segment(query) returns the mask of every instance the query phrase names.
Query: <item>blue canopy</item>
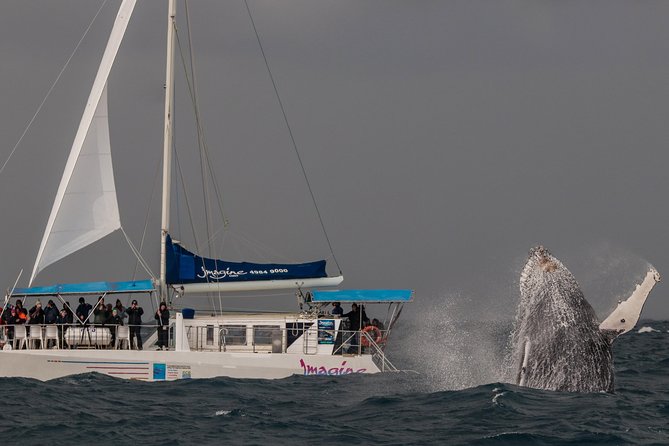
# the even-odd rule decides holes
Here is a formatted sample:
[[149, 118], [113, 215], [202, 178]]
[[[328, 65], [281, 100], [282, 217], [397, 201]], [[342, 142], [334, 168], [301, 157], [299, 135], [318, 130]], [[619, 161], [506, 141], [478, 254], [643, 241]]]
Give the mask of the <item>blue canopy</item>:
[[93, 282], [73, 284], [59, 284], [51, 286], [46, 286], [26, 288], [16, 288], [11, 296], [42, 296], [72, 294], [103, 294], [153, 292], [155, 289], [152, 280], [141, 280], [139, 281], [113, 282]]
[[373, 289], [371, 290], [313, 290], [312, 295], [311, 302], [353, 302], [376, 303], [408, 302], [412, 300], [413, 290], [395, 290]]
[[187, 250], [180, 245], [173, 243], [169, 235], [166, 238], [167, 263], [166, 280], [168, 284], [212, 283], [269, 280], [280, 280], [318, 278], [327, 277], [325, 260], [313, 262], [296, 264], [263, 264], [244, 262], [232, 262], [201, 257]]

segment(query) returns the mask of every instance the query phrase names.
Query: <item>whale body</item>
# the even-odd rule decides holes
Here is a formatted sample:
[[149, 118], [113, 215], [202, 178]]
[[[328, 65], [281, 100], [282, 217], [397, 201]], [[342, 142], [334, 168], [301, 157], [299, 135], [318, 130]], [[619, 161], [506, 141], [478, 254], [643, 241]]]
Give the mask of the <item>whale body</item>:
[[516, 384], [539, 389], [576, 392], [614, 392], [614, 382], [612, 344], [618, 336], [632, 329], [636, 323], [648, 295], [660, 277], [654, 268], [650, 268], [642, 284], [638, 285], [632, 295], [618, 306], [605, 321], [600, 324], [592, 307], [587, 301], [572, 273], [543, 246], [532, 248], [520, 277], [520, 299], [512, 341], [511, 361]]

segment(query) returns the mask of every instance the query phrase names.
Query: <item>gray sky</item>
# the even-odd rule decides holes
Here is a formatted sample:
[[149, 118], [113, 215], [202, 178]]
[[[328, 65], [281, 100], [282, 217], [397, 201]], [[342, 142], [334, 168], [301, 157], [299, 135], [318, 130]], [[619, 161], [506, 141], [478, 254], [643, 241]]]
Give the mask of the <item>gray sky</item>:
[[[542, 243], [570, 268], [602, 318], [617, 298], [626, 297], [649, 261], [669, 278], [669, 259], [664, 234], [669, 224], [667, 160], [669, 101], [669, 3], [662, 1], [378, 1], [248, 0], [318, 203], [349, 288], [413, 288], [417, 302], [407, 312], [415, 318], [446, 307], [469, 319], [511, 318], [514, 313], [518, 275], [528, 249]], [[231, 230], [218, 252], [228, 259], [306, 261], [330, 256], [242, 1], [196, 0], [191, 6], [198, 84], [205, 130]], [[0, 179], [4, 254], [0, 260], [0, 285], [9, 288], [21, 267], [29, 275], [51, 206], [119, 1], [109, 1]], [[165, 1], [139, 0], [109, 81], [111, 139], [122, 223], [139, 246], [162, 147]], [[93, 0], [4, 0], [0, 16], [0, 156], [3, 163], [101, 3]], [[120, 234], [116, 234], [44, 270], [37, 282], [129, 279], [135, 263]], [[199, 196], [198, 162], [190, 109], [181, 74], [177, 114], [177, 145], [193, 201]], [[154, 270], [158, 270], [159, 200], [154, 196], [144, 251]], [[669, 302], [661, 282], [650, 296], [643, 317], [669, 318]], [[193, 247], [187, 216], [174, 206], [173, 232]], [[272, 307], [292, 308], [293, 298], [281, 298]], [[258, 306], [266, 300], [251, 297], [247, 305]], [[198, 231], [204, 234], [204, 218], [198, 218]]]

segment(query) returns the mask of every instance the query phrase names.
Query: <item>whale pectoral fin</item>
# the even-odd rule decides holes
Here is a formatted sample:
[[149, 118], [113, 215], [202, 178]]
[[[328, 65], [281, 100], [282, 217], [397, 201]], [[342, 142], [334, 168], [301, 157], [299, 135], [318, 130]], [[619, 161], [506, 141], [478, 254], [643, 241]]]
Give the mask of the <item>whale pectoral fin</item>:
[[649, 294], [657, 282], [660, 282], [660, 274], [652, 267], [647, 273], [642, 283], [636, 286], [635, 290], [629, 298], [619, 303], [615, 310], [599, 325], [599, 329], [605, 332], [611, 343], [618, 336], [631, 330], [637, 323], [644, 304]]
[[519, 386], [525, 386], [527, 371], [528, 360], [530, 352], [531, 346], [531, 342], [526, 337], [523, 346], [522, 355], [516, 381]]

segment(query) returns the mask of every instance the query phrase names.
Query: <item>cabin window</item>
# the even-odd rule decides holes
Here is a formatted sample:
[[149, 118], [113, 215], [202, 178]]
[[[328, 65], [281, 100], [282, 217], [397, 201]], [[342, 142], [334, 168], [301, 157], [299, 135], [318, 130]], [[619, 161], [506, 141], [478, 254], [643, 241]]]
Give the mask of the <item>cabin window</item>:
[[281, 343], [281, 326], [263, 325], [254, 326], [254, 341], [255, 345], [271, 345], [276, 340]]
[[247, 340], [246, 335], [246, 325], [223, 325], [221, 332], [221, 344], [230, 345], [246, 345]]

